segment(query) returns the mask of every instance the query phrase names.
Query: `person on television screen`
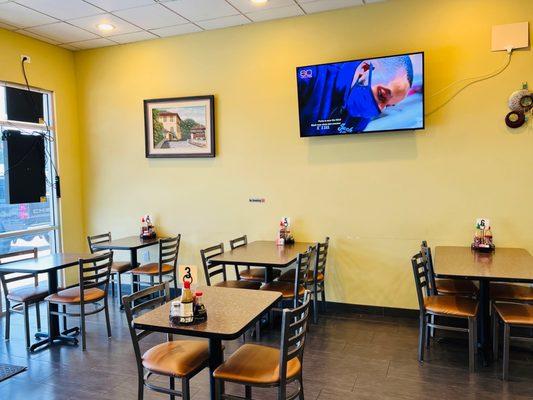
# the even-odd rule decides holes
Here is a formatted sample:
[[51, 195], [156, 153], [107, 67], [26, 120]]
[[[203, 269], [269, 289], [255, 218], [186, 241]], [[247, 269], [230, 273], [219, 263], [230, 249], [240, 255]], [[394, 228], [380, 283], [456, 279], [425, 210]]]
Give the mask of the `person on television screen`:
[[304, 135], [322, 135], [344, 133], [356, 133], [364, 131], [370, 121], [379, 116], [385, 108], [396, 105], [406, 98], [413, 83], [413, 66], [409, 56], [396, 56], [384, 58], [297, 68], [297, 73], [300, 114], [300, 129]]

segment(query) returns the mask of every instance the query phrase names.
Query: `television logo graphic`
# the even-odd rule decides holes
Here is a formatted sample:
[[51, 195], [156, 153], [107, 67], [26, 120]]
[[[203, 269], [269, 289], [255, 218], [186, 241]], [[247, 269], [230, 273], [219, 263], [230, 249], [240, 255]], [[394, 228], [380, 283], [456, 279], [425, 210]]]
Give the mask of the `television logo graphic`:
[[313, 73], [311, 69], [303, 69], [299, 71], [300, 78], [304, 79], [308, 79], [313, 77]]

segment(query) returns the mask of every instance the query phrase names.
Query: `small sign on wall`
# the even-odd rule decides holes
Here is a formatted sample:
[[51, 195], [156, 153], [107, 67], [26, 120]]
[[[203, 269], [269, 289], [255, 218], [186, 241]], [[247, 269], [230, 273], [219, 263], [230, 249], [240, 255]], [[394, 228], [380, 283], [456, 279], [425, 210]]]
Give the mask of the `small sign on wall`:
[[189, 281], [194, 285], [198, 285], [199, 281], [197, 267], [196, 265], [178, 265], [178, 286], [183, 288], [183, 281]]

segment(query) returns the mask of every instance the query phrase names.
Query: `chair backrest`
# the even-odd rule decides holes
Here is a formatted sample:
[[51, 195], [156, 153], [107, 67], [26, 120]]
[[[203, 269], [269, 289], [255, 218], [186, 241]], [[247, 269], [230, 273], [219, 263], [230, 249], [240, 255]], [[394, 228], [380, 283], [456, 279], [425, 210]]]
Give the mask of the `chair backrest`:
[[309, 278], [311, 273], [310, 268], [312, 259], [315, 255], [317, 250], [317, 245], [313, 246], [310, 246], [306, 252], [298, 254], [296, 263], [295, 276], [295, 286], [297, 291], [299, 285], [305, 285]]
[[100, 243], [111, 241], [111, 234], [112, 233], [109, 232], [105, 233], [91, 236], [87, 236], [88, 246], [89, 244], [89, 249], [92, 254], [99, 251], [95, 250], [93, 246]]
[[429, 291], [433, 296], [438, 294], [436, 282], [433, 265], [432, 254], [431, 249], [428, 245], [426, 240], [421, 242], [421, 253], [423, 257], [426, 262], [426, 266], [428, 275], [429, 283]]
[[181, 237], [179, 233], [176, 237], [163, 238], [159, 240], [159, 257], [158, 270], [159, 278], [162, 279], [162, 269], [163, 265], [172, 265], [175, 272], [177, 266], [177, 262], [179, 253], [179, 248]]
[[223, 243], [219, 244], [205, 249], [200, 250], [206, 281], [208, 286], [211, 286], [211, 278], [217, 275], [222, 275], [223, 281], [227, 280], [226, 270], [224, 264], [220, 264], [214, 265], [210, 262], [210, 259], [225, 252]]
[[78, 263], [79, 269], [80, 303], [83, 306], [85, 299], [84, 291], [88, 289], [104, 286], [104, 291], [107, 297], [111, 267], [113, 262], [113, 252], [111, 251], [97, 255], [91, 258], [85, 259], [79, 259]]
[[[242, 247], [247, 245], [247, 235], [243, 235], [243, 236], [233, 239], [229, 241], [231, 250], [233, 250], [237, 248]], [[239, 267], [238, 265], [235, 265], [235, 271], [237, 279], [238, 280], [240, 280]], [[251, 266], [247, 265], [246, 267], [249, 271], [250, 267]]]
[[427, 268], [427, 262], [421, 252], [419, 252], [412, 257], [411, 260], [415, 282], [420, 311], [424, 311], [424, 297], [431, 296], [431, 289], [429, 283], [428, 273]]
[[[34, 281], [34, 285], [37, 286], [38, 284], [38, 279], [36, 274], [3, 273], [0, 273], [0, 280], [2, 287], [4, 295], [7, 299], [8, 292], [9, 294], [8, 287], [9, 283], [23, 280], [32, 278]], [[17, 261], [25, 259], [36, 259], [38, 256], [38, 251], [37, 247], [32, 249], [24, 250], [8, 253], [0, 255], [0, 265], [6, 264]]]
[[313, 274], [315, 284], [320, 273], [325, 277], [326, 264], [330, 238], [327, 236], [325, 242], [317, 244], [317, 249], [316, 253], [314, 269]]
[[282, 318], [281, 341], [279, 365], [280, 381], [280, 387], [284, 387], [286, 383], [287, 362], [297, 357], [302, 363], [309, 315], [311, 292], [307, 289], [304, 294], [302, 304], [296, 308], [283, 310]]
[[[134, 328], [132, 323], [134, 318], [146, 311], [162, 305], [170, 301], [170, 294], [169, 283], [165, 282], [134, 293], [131, 295], [126, 295], [122, 297], [122, 302], [126, 316], [128, 326], [134, 349], [139, 377], [142, 381], [144, 373], [142, 363], [142, 355], [140, 349], [139, 342], [154, 332], [143, 330], [138, 330]], [[140, 300], [140, 304], [136, 305], [134, 304]]]

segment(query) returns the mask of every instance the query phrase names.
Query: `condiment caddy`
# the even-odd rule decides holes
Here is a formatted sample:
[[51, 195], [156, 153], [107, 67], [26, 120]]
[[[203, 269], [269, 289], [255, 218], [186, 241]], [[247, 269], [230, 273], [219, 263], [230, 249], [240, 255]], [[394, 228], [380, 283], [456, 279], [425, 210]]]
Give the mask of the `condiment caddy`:
[[489, 220], [485, 218], [478, 218], [476, 221], [476, 231], [474, 236], [474, 240], [471, 246], [473, 250], [484, 252], [492, 252], [495, 248], [494, 242]]
[[172, 302], [171, 304], [169, 320], [172, 324], [179, 325], [192, 325], [198, 323], [205, 322], [207, 319], [207, 312], [204, 304], [203, 303], [203, 292], [197, 290], [194, 294], [191, 290], [191, 281], [184, 281], [182, 293], [180, 299]]

